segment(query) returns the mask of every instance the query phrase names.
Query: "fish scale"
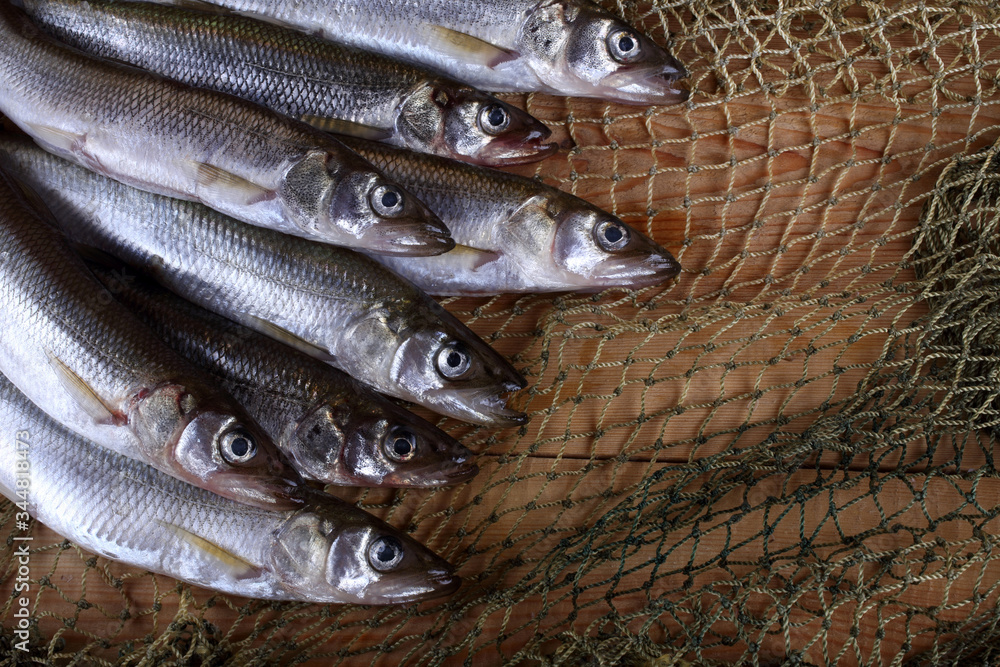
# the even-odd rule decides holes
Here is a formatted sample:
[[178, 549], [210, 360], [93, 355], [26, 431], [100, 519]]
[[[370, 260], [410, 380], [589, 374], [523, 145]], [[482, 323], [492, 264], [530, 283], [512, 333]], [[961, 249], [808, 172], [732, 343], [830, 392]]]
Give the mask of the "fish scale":
[[[103, 2], [99, 0], [28, 0], [24, 4], [36, 23], [60, 40], [93, 55], [117, 60], [199, 87], [234, 94], [323, 129], [379, 139], [400, 146], [482, 164], [505, 165], [541, 159], [554, 152], [557, 145], [542, 143], [552, 134], [544, 125], [516, 107], [459, 83], [373, 53], [336, 44], [293, 30], [241, 16], [223, 16], [141, 2]], [[491, 109], [500, 109], [506, 126], [483, 128]]]
[[[96, 275], [111, 292], [173, 349], [213, 375], [255, 418], [304, 477], [327, 484], [359, 486], [430, 487], [464, 482], [479, 470], [471, 463], [472, 453], [439, 429], [407, 412], [342, 373], [295, 350], [205, 310], [125, 272], [96, 270]], [[403, 438], [410, 449], [401, 461], [390, 449], [398, 438]]]
[[[19, 452], [25, 456], [31, 472], [27, 498], [31, 513], [54, 531], [94, 553], [221, 592], [261, 599], [370, 604], [411, 602], [450, 593], [460, 584], [448, 563], [403, 534], [354, 507], [330, 497], [312, 495], [304, 508], [293, 511], [265, 510], [232, 501], [163, 474], [139, 462], [97, 446], [57, 425], [4, 378], [0, 378], [0, 491], [15, 503], [22, 500], [17, 493]], [[386, 536], [398, 541], [404, 557], [391, 572], [376, 572], [363, 553], [367, 545]], [[327, 576], [327, 563], [348, 565], [344, 581]]]
[[[523, 422], [523, 414], [506, 407], [506, 394], [524, 387], [525, 381], [505, 360], [431, 298], [369, 258], [350, 251], [248, 226], [200, 205], [143, 192], [75, 166], [16, 138], [0, 138], [0, 163], [39, 190], [60, 221], [60, 229], [80, 243], [93, 246], [138, 267], [147, 267], [159, 283], [201, 306], [261, 332], [299, 346], [384, 393], [417, 402], [443, 414], [484, 424], [505, 425]], [[468, 371], [455, 378], [444, 376], [438, 364], [441, 351], [456, 349], [469, 361]]]
[[[216, 388], [210, 378], [174, 353], [102, 288], [57, 232], [26, 201], [7, 174], [0, 174], [0, 313], [0, 370], [43, 409], [71, 429], [113, 450], [144, 461], [168, 473], [251, 503], [288, 507], [297, 504], [290, 496], [300, 480], [278, 456], [268, 437], [231, 397]], [[227, 463], [219, 451], [225, 434], [239, 432], [256, 445], [257, 454], [239, 465]]]
[[[489, 294], [508, 292], [594, 291], [612, 287], [640, 288], [662, 283], [677, 275], [681, 267], [668, 251], [619, 219], [581, 199], [541, 183], [520, 176], [405, 151], [353, 138], [344, 138], [349, 146], [421, 197], [450, 227], [458, 248], [436, 257], [398, 259], [372, 256], [428, 293], [442, 295]], [[629, 239], [620, 247], [601, 247], [598, 231], [610, 224]]]
[[[592, 2], [585, 0], [429, 0], [414, 3], [403, 0], [298, 0], [213, 0], [213, 4], [234, 12], [262, 17], [357, 48], [370, 50], [449, 75], [469, 85], [492, 91], [538, 92], [602, 98], [630, 104], [670, 104], [685, 100], [688, 93], [676, 87], [676, 81], [688, 74], [681, 63], [646, 36]], [[610, 43], [623, 35], [629, 52], [615, 52]], [[165, 4], [189, 4], [191, 0], [161, 0]]]
[[[444, 226], [425, 207], [328, 134], [236, 97], [188, 86], [138, 70], [82, 55], [39, 32], [21, 11], [5, 3], [0, 4], [0, 110], [48, 150], [115, 179], [153, 192], [201, 202], [249, 223], [328, 242], [363, 246], [374, 251], [416, 255], [443, 252], [453, 245]], [[399, 197], [393, 208], [378, 204], [388, 191]]]

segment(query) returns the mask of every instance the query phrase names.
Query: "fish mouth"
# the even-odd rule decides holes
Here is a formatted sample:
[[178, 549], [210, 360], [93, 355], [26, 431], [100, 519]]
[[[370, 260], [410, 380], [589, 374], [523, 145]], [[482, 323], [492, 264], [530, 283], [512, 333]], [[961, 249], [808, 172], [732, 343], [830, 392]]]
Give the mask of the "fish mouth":
[[603, 79], [601, 85], [606, 88], [605, 97], [620, 103], [631, 105], [672, 105], [686, 101], [690, 96], [690, 92], [680, 81], [688, 76], [688, 72], [681, 63], [672, 58], [667, 64], [641, 67], [625, 67]]
[[653, 286], [674, 278], [680, 273], [681, 267], [675, 258], [665, 250], [640, 257], [624, 257], [609, 259], [601, 263], [595, 273], [594, 277], [604, 283], [604, 287], [621, 287], [631, 289], [638, 289]]
[[474, 461], [475, 455], [472, 451], [459, 444], [459, 450], [453, 453], [449, 462], [443, 467], [441, 481], [441, 485], [449, 485], [462, 483], [476, 476], [479, 472], [479, 468]]
[[[383, 479], [379, 486], [390, 488], [437, 488], [461, 484], [475, 477], [479, 472], [479, 468], [475, 463], [458, 463], [446, 466], [429, 466], [423, 469], [393, 474]], [[354, 486], [365, 486], [370, 485], [365, 479], [356, 477]]]
[[450, 570], [441, 569], [428, 571], [427, 575], [431, 582], [437, 586], [441, 587], [441, 594], [450, 594], [457, 590], [461, 585], [462, 581], [460, 577]]
[[452, 571], [442, 567], [435, 567], [420, 574], [398, 579], [389, 586], [374, 594], [374, 599], [364, 600], [361, 604], [412, 604], [451, 595], [459, 589], [462, 583], [461, 578]]
[[439, 255], [452, 250], [456, 244], [449, 231], [442, 223], [424, 222], [392, 225], [385, 229], [373, 228], [365, 237], [363, 241], [365, 250], [381, 255], [420, 257]]
[[[511, 166], [540, 161], [554, 155], [559, 149], [557, 142], [546, 142], [551, 137], [552, 131], [535, 118], [521, 111], [522, 117], [515, 116], [512, 120], [512, 129], [487, 144], [471, 158], [478, 164], [484, 166]], [[516, 121], [517, 127], [513, 128]]]
[[235, 474], [226, 474], [217, 477], [212, 483], [210, 490], [217, 494], [243, 503], [270, 510], [288, 510], [300, 508], [305, 503], [305, 487], [298, 482], [289, 479], [277, 478], [256, 478]]
[[399, 603], [417, 602], [442, 597], [449, 596], [456, 592], [461, 586], [462, 582], [461, 578], [453, 572], [445, 569], [433, 569], [426, 573], [426, 578], [429, 589], [422, 592], [414, 593], [409, 600], [405, 596], [399, 599]]
[[527, 414], [521, 411], [507, 407], [512, 394], [526, 387], [527, 383], [521, 377], [521, 382], [509, 382], [504, 384], [499, 388], [493, 388], [473, 390], [465, 394], [463, 404], [464, 419], [471, 422], [487, 426], [503, 428], [525, 425], [529, 419]]
[[473, 463], [468, 463], [457, 466], [452, 470], [446, 474], [447, 480], [446, 484], [457, 484], [466, 482], [476, 476], [479, 472], [479, 466]]

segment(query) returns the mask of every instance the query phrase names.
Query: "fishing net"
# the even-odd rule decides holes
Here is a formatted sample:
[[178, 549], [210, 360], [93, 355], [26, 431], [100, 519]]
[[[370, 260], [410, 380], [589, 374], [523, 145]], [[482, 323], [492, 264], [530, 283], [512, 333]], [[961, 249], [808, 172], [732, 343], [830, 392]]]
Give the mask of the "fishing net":
[[[995, 664], [999, 659], [1000, 481], [993, 453], [1000, 422], [1000, 151], [1000, 13], [990, 2], [664, 1], [654, 7], [625, 0], [617, 9], [663, 42], [669, 38], [692, 72], [692, 101], [677, 108], [624, 107], [538, 95], [513, 97], [550, 124], [567, 149], [543, 164], [522, 169], [618, 213], [674, 251], [686, 269], [676, 284], [637, 292], [450, 300], [447, 305], [524, 370], [532, 385], [518, 400], [533, 415], [529, 426], [498, 432], [443, 421], [443, 426], [481, 454], [482, 473], [468, 485], [441, 491], [336, 491], [415, 535], [457, 565], [466, 583], [452, 598], [410, 607], [372, 608], [267, 603], [217, 595], [94, 557], [36, 524], [31, 528], [31, 653], [13, 652], [16, 596], [2, 598], [4, 664], [43, 660], [67, 664], [237, 664], [598, 665]], [[13, 589], [18, 530], [9, 503], [4, 507], [3, 594]]]

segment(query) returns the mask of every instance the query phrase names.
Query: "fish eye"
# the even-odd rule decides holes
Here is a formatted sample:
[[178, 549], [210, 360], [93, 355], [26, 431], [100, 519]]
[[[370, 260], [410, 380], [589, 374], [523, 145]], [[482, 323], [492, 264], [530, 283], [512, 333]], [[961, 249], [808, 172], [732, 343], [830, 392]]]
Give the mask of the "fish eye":
[[404, 204], [404, 199], [403, 194], [398, 188], [388, 185], [381, 185], [372, 190], [370, 197], [370, 202], [373, 209], [380, 217], [394, 217], [399, 215], [403, 212]]
[[628, 229], [622, 222], [615, 220], [603, 220], [595, 226], [594, 230], [595, 240], [601, 248], [607, 251], [615, 251], [620, 250], [626, 246], [630, 240], [630, 234]]
[[438, 353], [436, 362], [439, 373], [444, 377], [448, 379], [458, 379], [467, 373], [471, 367], [471, 359], [468, 353], [457, 344], [452, 343], [442, 348]]
[[403, 545], [398, 538], [391, 536], [382, 536], [372, 542], [369, 547], [368, 552], [368, 558], [369, 562], [373, 568], [379, 571], [384, 572], [390, 571], [399, 565], [403, 559], [404, 553]]
[[392, 460], [399, 462], [406, 462], [413, 459], [417, 453], [416, 438], [412, 433], [402, 430], [392, 435], [386, 440], [385, 449], [386, 455]]
[[237, 429], [228, 432], [223, 435], [220, 442], [220, 451], [224, 460], [231, 464], [242, 464], [247, 463], [253, 459], [257, 453], [257, 446], [253, 436], [241, 429]]
[[487, 134], [496, 135], [507, 129], [510, 123], [510, 115], [506, 109], [499, 104], [494, 103], [483, 107], [480, 113], [480, 126]]
[[607, 43], [610, 54], [614, 60], [620, 63], [629, 63], [635, 61], [641, 54], [641, 48], [638, 36], [630, 30], [620, 29], [610, 33], [607, 39]]

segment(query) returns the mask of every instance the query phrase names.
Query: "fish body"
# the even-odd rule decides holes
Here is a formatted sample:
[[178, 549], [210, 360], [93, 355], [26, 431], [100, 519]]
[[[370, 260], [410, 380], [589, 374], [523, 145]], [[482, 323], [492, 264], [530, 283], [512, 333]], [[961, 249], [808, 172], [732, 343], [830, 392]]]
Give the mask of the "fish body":
[[[0, 492], [16, 503], [27, 499], [30, 512], [54, 531], [96, 554], [227, 594], [274, 600], [295, 600], [322, 603], [390, 604], [413, 602], [454, 592], [461, 583], [449, 564], [407, 536], [353, 506], [321, 494], [313, 493], [299, 510], [264, 509], [238, 503], [170, 477], [146, 465], [96, 445], [56, 424], [0, 375]], [[23, 497], [17, 493], [24, 478], [30, 482]]]
[[552, 131], [521, 110], [460, 83], [374, 53], [340, 45], [284, 27], [237, 15], [220, 15], [142, 2], [110, 2], [106, 0], [26, 0], [25, 5], [36, 23], [59, 40], [91, 54], [124, 62], [194, 86], [236, 95], [330, 131], [372, 137], [399, 146], [480, 164], [499, 166], [539, 160], [554, 152], [557, 145], [545, 142]]
[[380, 391], [466, 421], [496, 426], [523, 423], [525, 415], [507, 407], [507, 394], [525, 386], [525, 381], [503, 358], [431, 298], [378, 263], [358, 253], [243, 224], [202, 205], [143, 192], [68, 163], [21, 140], [6, 137], [0, 140], [0, 163], [38, 190], [60, 222], [60, 229], [78, 243], [95, 247], [153, 275], [158, 282], [196, 304], [296, 347], [331, 364]]
[[94, 269], [95, 274], [111, 293], [175, 350], [208, 372], [253, 415], [300, 474], [307, 479], [333, 485], [397, 487], [436, 487], [464, 482], [479, 472], [471, 452], [441, 430], [401, 408], [345, 374], [283, 344], [205, 310], [123, 270]]
[[[402, 0], [297, 0], [214, 0], [213, 4], [238, 13], [261, 16], [343, 44], [377, 52], [438, 71], [479, 89], [499, 91], [538, 92], [607, 99], [628, 104], [672, 104], [686, 99], [687, 94], [676, 83], [687, 74], [683, 66], [664, 49], [625, 22], [587, 0], [428, 0], [417, 2]], [[185, 4], [190, 0], [167, 0], [167, 4]]]
[[373, 257], [430, 294], [445, 295], [495, 294], [505, 292], [595, 291], [612, 287], [640, 288], [658, 284], [676, 276], [681, 268], [671, 254], [647, 236], [590, 203], [539, 182], [508, 173], [461, 164], [427, 155], [421, 155], [357, 139], [345, 139], [349, 146], [420, 197], [448, 226], [458, 246], [451, 251], [434, 257], [406, 258]]
[[155, 335], [112, 298], [90, 273], [61, 236], [31, 207], [7, 174], [0, 174], [0, 363], [0, 370], [39, 406], [70, 429], [109, 448], [228, 497], [263, 506], [294, 506], [300, 479], [281, 458], [269, 438], [232, 398], [216, 388], [210, 378], [164, 345]]
[[252, 224], [331, 243], [361, 247], [378, 252], [416, 255], [441, 253], [453, 246], [446, 228], [423, 205], [329, 135], [240, 98], [181, 84], [140, 70], [86, 56], [41, 33], [20, 10], [6, 3], [0, 4], [0, 110], [47, 150], [95, 171], [149, 191], [200, 202]]

